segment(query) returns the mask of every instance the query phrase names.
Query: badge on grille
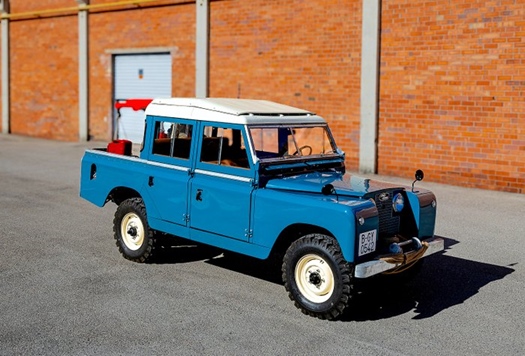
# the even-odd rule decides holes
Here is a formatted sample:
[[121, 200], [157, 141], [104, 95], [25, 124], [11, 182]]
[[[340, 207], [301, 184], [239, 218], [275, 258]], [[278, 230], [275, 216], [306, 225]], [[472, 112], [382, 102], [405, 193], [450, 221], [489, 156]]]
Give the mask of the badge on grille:
[[378, 199], [380, 202], [384, 202], [388, 200], [389, 200], [390, 196], [388, 192], [384, 192], [380, 194], [379, 193]]

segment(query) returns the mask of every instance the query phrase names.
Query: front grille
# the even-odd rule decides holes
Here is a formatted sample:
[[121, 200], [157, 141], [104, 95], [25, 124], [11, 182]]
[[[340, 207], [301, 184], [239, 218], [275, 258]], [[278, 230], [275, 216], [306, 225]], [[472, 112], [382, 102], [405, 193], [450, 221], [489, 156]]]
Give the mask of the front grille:
[[379, 238], [390, 237], [399, 233], [400, 227], [400, 216], [394, 213], [392, 205], [392, 200], [395, 193], [393, 190], [390, 190], [377, 193], [374, 198], [378, 211], [379, 223]]

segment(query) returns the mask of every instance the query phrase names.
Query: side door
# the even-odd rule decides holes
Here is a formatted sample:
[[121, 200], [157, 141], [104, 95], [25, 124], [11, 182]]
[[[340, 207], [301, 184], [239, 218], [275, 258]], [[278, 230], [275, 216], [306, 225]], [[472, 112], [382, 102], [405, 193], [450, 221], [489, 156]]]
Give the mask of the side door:
[[184, 226], [188, 225], [188, 185], [190, 177], [191, 161], [194, 150], [193, 130], [195, 125], [192, 121], [163, 118], [158, 118], [153, 121], [153, 138], [150, 146], [148, 179], [147, 184], [147, 189], [154, 203], [157, 218], [164, 221]]
[[253, 179], [253, 164], [248, 158], [245, 142], [247, 142], [244, 130], [242, 126], [202, 122], [199, 134], [202, 139], [197, 150], [197, 157], [194, 174], [190, 184], [190, 195], [189, 199], [191, 231], [197, 230], [239, 240], [249, 241], [251, 237], [251, 229], [250, 222], [252, 194], [254, 190]]

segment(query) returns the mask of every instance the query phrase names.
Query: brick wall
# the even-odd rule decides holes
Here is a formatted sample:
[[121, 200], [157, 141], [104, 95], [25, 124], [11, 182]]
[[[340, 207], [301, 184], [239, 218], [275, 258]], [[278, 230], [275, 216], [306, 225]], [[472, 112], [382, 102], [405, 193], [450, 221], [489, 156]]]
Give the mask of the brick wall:
[[[10, 125], [11, 133], [70, 141], [78, 140], [78, 18], [76, 12], [66, 11], [62, 13], [45, 14], [40, 18], [15, 19], [10, 23], [11, 49], [11, 117]], [[89, 16], [89, 138], [99, 140], [111, 140], [113, 115], [112, 90], [112, 56], [119, 51], [147, 51], [153, 47], [166, 49], [172, 52], [173, 74], [173, 96], [192, 96], [194, 92], [194, 44], [195, 22], [194, 4], [187, 1], [172, 2], [167, 6], [161, 1], [158, 6], [141, 8], [131, 5], [92, 11]], [[63, 8], [74, 8], [77, 2], [69, 0], [52, 0], [33, 2], [11, 0], [11, 13], [15, 14]], [[106, 0], [91, 0], [90, 5], [96, 5], [115, 2]]]
[[452, 2], [430, 1], [423, 2], [388, 0], [383, 2], [382, 21], [379, 144], [379, 174], [405, 175], [407, 167], [425, 169], [430, 180], [465, 186], [525, 193], [525, 3], [517, 1], [478, 1]]
[[[32, 19], [12, 21], [10, 25], [10, 48], [11, 92], [10, 123], [11, 133], [63, 140], [75, 140], [78, 136], [78, 69], [77, 20], [76, 16], [63, 16], [54, 18]], [[17, 13], [73, 5], [70, 1], [47, 0], [38, 2], [16, 1], [11, 1], [11, 13]]]
[[[194, 77], [195, 69], [195, 46], [194, 42], [195, 30], [195, 11], [194, 4], [189, 4], [182, 1], [180, 5], [162, 6], [139, 9], [135, 8], [119, 11], [97, 12], [89, 14], [89, 26], [90, 30], [89, 51], [90, 84], [89, 89], [89, 134], [92, 139], [105, 140], [111, 139], [113, 114], [112, 92], [113, 88], [112, 57], [115, 53], [145, 51], [155, 48], [167, 49], [171, 51], [172, 59], [173, 84], [172, 95], [185, 97], [194, 96], [195, 81]], [[105, 2], [103, 1], [91, 1], [91, 5]]]
[[[383, 0], [382, 15], [379, 135], [378, 140], [378, 173], [408, 177], [417, 168], [425, 169], [428, 180], [467, 186], [525, 193], [525, 3], [508, 0], [471, 0], [459, 3], [431, 1]], [[340, 146], [347, 154], [347, 164], [350, 171], [358, 170], [361, 36], [361, 0], [290, 1], [278, 0], [267, 1], [211, 0], [210, 95], [216, 97], [262, 98], [312, 110], [327, 119]], [[13, 133], [73, 141], [78, 137], [78, 21], [76, 12], [55, 16], [11, 21], [11, 129]], [[146, 51], [154, 47], [171, 50], [173, 66], [173, 96], [193, 96], [195, 83], [195, 2], [180, 0], [167, 3], [161, 1], [154, 7], [121, 6], [117, 9], [93, 10], [89, 16], [89, 135], [94, 140], [110, 140], [112, 128], [112, 60], [115, 53]], [[47, 0], [37, 1], [11, 0], [12, 13], [76, 6], [73, 0]], [[115, 2], [111, 0], [91, 0], [92, 5]]]
[[238, 0], [211, 2], [210, 90], [210, 95], [216, 97], [235, 97], [271, 100], [313, 111], [326, 118], [330, 123], [338, 143], [346, 152], [349, 165], [355, 168], [358, 164], [359, 130], [359, 106], [361, 31], [361, 1], [340, 1], [336, 0], [316, 1], [271, 1], [261, 0], [243, 1]]
[[73, 7], [77, 5], [76, 1], [72, 0], [40, 0], [36, 1], [20, 0], [9, 0], [11, 13], [19, 13], [43, 11], [51, 9], [63, 8], [68, 7]]

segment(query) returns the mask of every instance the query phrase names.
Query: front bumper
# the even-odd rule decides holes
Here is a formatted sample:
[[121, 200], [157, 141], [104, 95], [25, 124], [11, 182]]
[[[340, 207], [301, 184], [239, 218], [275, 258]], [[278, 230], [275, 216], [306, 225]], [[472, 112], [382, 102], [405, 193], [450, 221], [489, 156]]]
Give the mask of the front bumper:
[[[380, 273], [393, 269], [402, 265], [401, 263], [393, 264], [387, 262], [383, 260], [378, 259], [355, 265], [355, 271], [354, 276], [357, 278], [367, 278]], [[428, 242], [428, 247], [424, 254], [422, 258], [444, 250], [444, 240], [441, 238], [432, 238], [424, 241]]]

